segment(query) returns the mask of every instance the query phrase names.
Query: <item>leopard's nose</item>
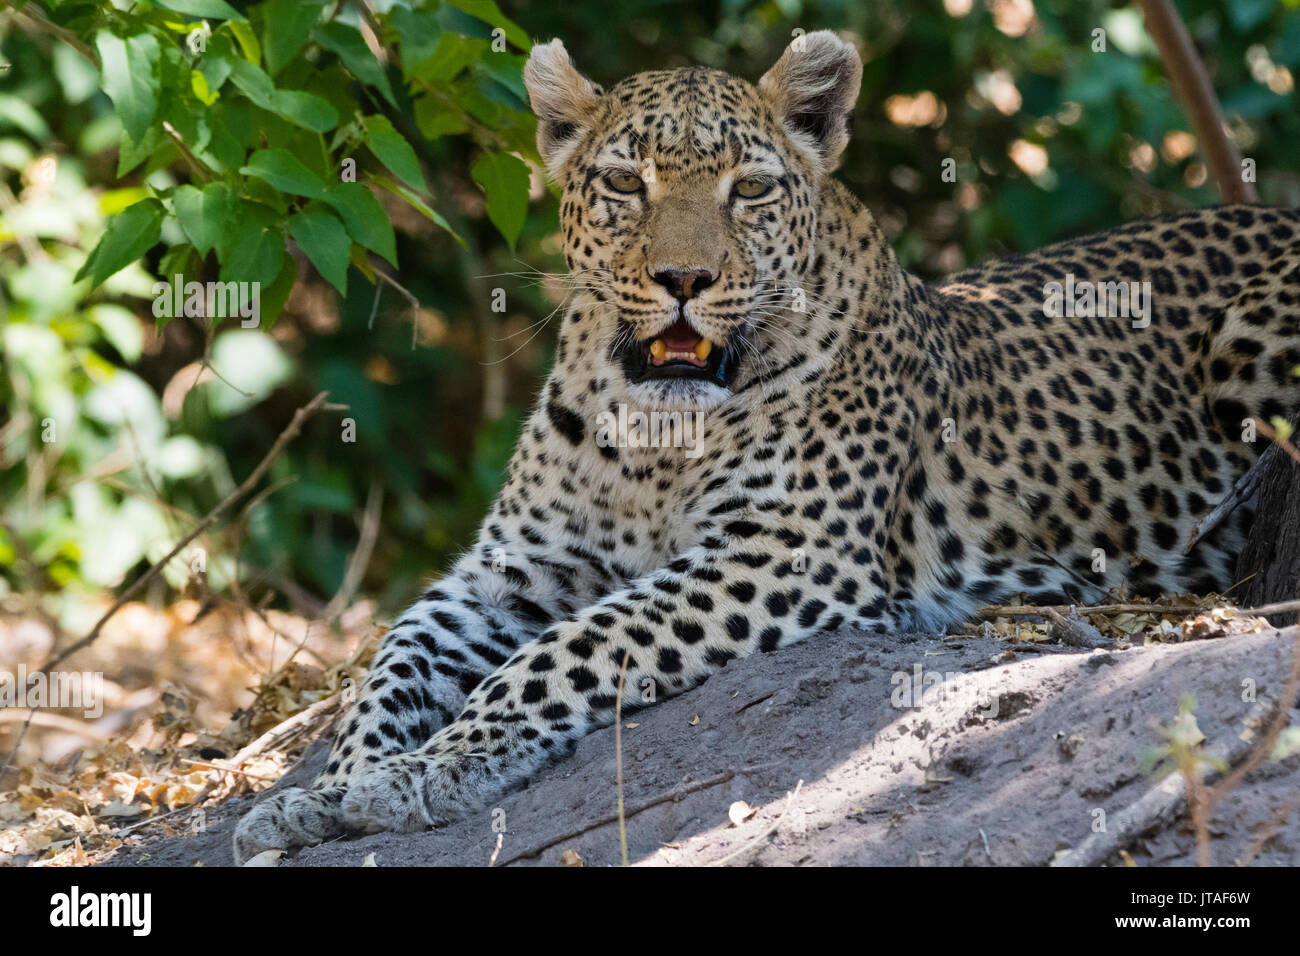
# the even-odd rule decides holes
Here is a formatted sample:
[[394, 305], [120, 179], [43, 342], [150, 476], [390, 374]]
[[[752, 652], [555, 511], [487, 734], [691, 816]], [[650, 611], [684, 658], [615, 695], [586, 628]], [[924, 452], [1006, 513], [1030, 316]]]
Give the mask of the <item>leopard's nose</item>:
[[692, 298], [714, 283], [717, 275], [705, 269], [663, 269], [652, 273], [653, 280], [665, 287], [674, 297], [683, 302]]

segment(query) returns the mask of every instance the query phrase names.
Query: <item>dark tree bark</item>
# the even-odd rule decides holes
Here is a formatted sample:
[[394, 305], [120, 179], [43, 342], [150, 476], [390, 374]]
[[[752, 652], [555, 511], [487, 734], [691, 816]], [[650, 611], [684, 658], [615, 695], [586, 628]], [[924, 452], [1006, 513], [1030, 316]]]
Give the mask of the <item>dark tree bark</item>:
[[[1237, 565], [1237, 580], [1248, 578], [1242, 586], [1239, 604], [1246, 608], [1300, 597], [1300, 464], [1288, 454], [1277, 454], [1265, 467], [1259, 489], [1254, 521]], [[1296, 623], [1296, 614], [1292, 612], [1269, 617], [1274, 626], [1283, 626]]]

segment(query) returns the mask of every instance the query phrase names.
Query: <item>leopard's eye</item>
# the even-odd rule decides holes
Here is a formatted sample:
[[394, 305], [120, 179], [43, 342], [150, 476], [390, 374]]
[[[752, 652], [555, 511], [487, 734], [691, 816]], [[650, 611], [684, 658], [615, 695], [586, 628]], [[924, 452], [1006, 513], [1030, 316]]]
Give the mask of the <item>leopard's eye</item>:
[[606, 177], [605, 182], [614, 190], [621, 193], [633, 193], [640, 192], [645, 184], [639, 176], [629, 173], [612, 173]]
[[733, 193], [741, 198], [752, 199], [760, 197], [768, 193], [772, 188], [772, 183], [766, 179], [750, 178], [738, 180], [733, 187]]

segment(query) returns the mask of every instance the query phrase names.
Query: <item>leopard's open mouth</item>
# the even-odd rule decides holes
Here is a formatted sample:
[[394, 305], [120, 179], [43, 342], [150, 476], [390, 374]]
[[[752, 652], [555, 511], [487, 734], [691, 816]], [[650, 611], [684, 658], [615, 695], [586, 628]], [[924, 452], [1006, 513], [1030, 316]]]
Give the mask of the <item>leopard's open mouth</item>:
[[707, 381], [726, 388], [734, 380], [739, 360], [731, 345], [720, 346], [701, 336], [685, 318], [679, 318], [673, 325], [651, 338], [638, 340], [632, 337], [629, 326], [618, 339], [626, 343], [621, 349], [621, 361], [629, 382], [633, 384], [661, 379], [678, 379]]

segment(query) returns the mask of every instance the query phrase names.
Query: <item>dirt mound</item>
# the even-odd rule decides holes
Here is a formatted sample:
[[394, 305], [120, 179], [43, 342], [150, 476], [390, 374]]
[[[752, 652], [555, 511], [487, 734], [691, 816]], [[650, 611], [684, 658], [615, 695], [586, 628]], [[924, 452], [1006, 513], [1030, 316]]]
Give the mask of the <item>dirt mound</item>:
[[[1213, 640], [1087, 652], [1047, 646], [1013, 651], [996, 638], [847, 633], [732, 662], [702, 687], [624, 718], [623, 746], [628, 852], [632, 863], [693, 866], [721, 861], [734, 865], [1041, 865], [1089, 836], [1098, 821], [1134, 803], [1155, 781], [1140, 765], [1176, 717], [1182, 695], [1195, 693], [1195, 720], [1211, 743], [1249, 732], [1250, 692], [1271, 700], [1281, 691], [1292, 641], [1272, 631]], [[378, 865], [487, 865], [505, 828], [495, 865], [617, 864], [620, 860], [616, 805], [614, 729], [609, 727], [582, 740], [572, 755], [544, 771], [525, 789], [455, 825], [417, 835], [376, 834], [305, 849], [281, 865], [358, 866], [372, 853]], [[1218, 806], [1210, 825], [1215, 863], [1300, 864], [1300, 812], [1286, 814], [1300, 788], [1300, 755], [1266, 765]], [[252, 797], [209, 811], [204, 833], [150, 838], [144, 830], [113, 856], [107, 865], [230, 865], [230, 833]], [[1131, 850], [1138, 865], [1195, 863], [1194, 836], [1180, 824], [1145, 837]], [[308, 781], [324, 759], [320, 744], [281, 785]]]

